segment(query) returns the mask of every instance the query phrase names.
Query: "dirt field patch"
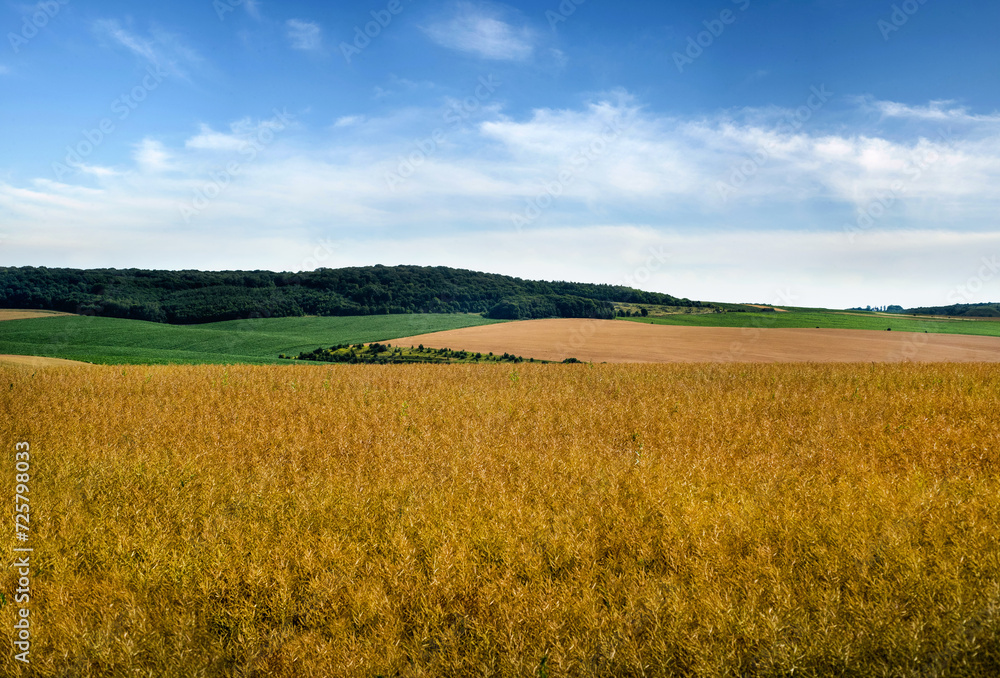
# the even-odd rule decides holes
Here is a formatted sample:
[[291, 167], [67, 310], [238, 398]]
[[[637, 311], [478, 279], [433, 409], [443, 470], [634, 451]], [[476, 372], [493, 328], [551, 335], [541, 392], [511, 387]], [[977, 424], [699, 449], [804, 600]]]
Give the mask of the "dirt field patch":
[[90, 363], [54, 358], [32, 356], [12, 355], [0, 355], [0, 366], [21, 366], [34, 368], [45, 367], [72, 366], [90, 366]]
[[6, 309], [0, 309], [0, 321], [26, 319], [30, 319], [42, 317], [48, 317], [74, 315], [72, 314], [54, 311], [40, 310]]
[[590, 362], [992, 362], [1000, 362], [1000, 338], [956, 335], [833, 329], [767, 329], [682, 327], [607, 320], [552, 319], [516, 322], [454, 330], [393, 340], [392, 345], [422, 345], [435, 348], [500, 353], [507, 352], [543, 360], [562, 360], [571, 357]]

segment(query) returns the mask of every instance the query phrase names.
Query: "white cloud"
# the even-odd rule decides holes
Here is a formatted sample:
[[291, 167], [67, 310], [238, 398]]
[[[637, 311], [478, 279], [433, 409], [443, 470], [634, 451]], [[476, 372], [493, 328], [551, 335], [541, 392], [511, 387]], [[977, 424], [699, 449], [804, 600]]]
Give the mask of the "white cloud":
[[143, 171], [150, 172], [159, 172], [167, 170], [171, 168], [171, 154], [160, 141], [147, 138], [136, 145], [133, 156], [137, 164]]
[[185, 141], [185, 147], [189, 149], [208, 151], [235, 152], [246, 148], [249, 143], [260, 137], [265, 130], [276, 131], [284, 129], [288, 123], [275, 119], [257, 120], [247, 117], [230, 124], [230, 133], [214, 131], [209, 125], [201, 124], [199, 133]]
[[502, 19], [499, 11], [492, 6], [462, 2], [457, 4], [455, 13], [451, 18], [435, 23], [423, 29], [432, 40], [441, 46], [492, 60], [523, 61], [532, 56], [537, 38], [536, 32], [526, 25], [516, 26]]
[[291, 43], [292, 48], [307, 51], [316, 51], [321, 49], [322, 45], [321, 28], [317, 23], [313, 22], [302, 21], [297, 19], [291, 19], [286, 22], [287, 31], [287, 35]]
[[[32, 181], [34, 187], [51, 194], [55, 194], [67, 196], [74, 195], [90, 199], [100, 198], [104, 190], [83, 186], [67, 184], [44, 178], [39, 178]], [[82, 166], [81, 171], [101, 176], [112, 176], [120, 174], [108, 168], [103, 168], [86, 166]]]
[[[189, 266], [296, 268], [320, 237], [343, 241], [338, 265], [373, 263], [445, 264], [533, 277], [613, 282], [635, 270], [651, 246], [677, 253], [669, 265], [638, 285], [691, 298], [772, 302], [777, 289], [792, 288], [802, 305], [848, 306], [881, 303], [944, 303], [949, 291], [976, 273], [982, 254], [999, 254], [1000, 132], [990, 120], [969, 120], [969, 129], [947, 141], [923, 138], [887, 139], [867, 126], [867, 135], [782, 127], [787, 111], [770, 110], [687, 119], [654, 114], [624, 93], [614, 93], [578, 109], [540, 109], [519, 120], [488, 106], [457, 125], [443, 122], [439, 108], [405, 110], [384, 118], [343, 117], [337, 123], [351, 134], [308, 133], [299, 126], [278, 131], [272, 121], [236, 120], [221, 132], [205, 125], [182, 145], [146, 139], [135, 149], [135, 171], [93, 172], [77, 178], [82, 186], [37, 182], [25, 189], [0, 180], [0, 207], [6, 230], [19, 235], [4, 244], [10, 263]], [[854, 239], [842, 227], [896, 183], [904, 187]], [[716, 187], [762, 148], [767, 156], [725, 202]], [[238, 153], [247, 139], [271, 127], [275, 137], [249, 159]], [[221, 189], [215, 184], [223, 156], [205, 151], [227, 152], [242, 164]], [[216, 196], [189, 224], [178, 211], [198, 194]], [[980, 291], [978, 300], [1000, 300], [1000, 276]], [[538, 211], [518, 232], [513, 219], [532, 206]], [[406, 175], [393, 191], [386, 177], [399, 173]], [[275, 236], [276, 223], [288, 234]], [[885, 296], [865, 297], [880, 288]]]
[[200, 133], [190, 138], [185, 141], [185, 147], [191, 149], [215, 151], [237, 151], [246, 143], [245, 140], [233, 134], [228, 134], [214, 131], [207, 125], [202, 124]]
[[9, 67], [5, 65], [1, 64], [0, 65], [0, 75], [5, 75], [10, 73], [11, 72]]

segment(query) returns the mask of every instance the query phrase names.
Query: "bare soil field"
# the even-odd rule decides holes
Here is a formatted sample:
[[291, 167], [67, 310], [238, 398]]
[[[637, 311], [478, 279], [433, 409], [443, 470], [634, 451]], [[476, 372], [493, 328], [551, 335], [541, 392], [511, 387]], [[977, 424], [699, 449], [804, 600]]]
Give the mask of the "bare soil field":
[[0, 366], [7, 366], [11, 365], [28, 367], [32, 368], [47, 367], [72, 366], [89, 366], [92, 364], [79, 361], [34, 356], [16, 355], [0, 355]]
[[26, 319], [30, 319], [42, 317], [48, 317], [74, 315], [75, 314], [54, 311], [40, 310], [4, 309], [0, 309], [0, 321]]
[[680, 327], [605, 320], [569, 319], [546, 319], [474, 327], [397, 339], [390, 342], [397, 346], [414, 345], [489, 353], [509, 353], [542, 360], [563, 360], [571, 357], [590, 362], [907, 362], [1000, 362], [1000, 338], [956, 335], [831, 329], [773, 329]]

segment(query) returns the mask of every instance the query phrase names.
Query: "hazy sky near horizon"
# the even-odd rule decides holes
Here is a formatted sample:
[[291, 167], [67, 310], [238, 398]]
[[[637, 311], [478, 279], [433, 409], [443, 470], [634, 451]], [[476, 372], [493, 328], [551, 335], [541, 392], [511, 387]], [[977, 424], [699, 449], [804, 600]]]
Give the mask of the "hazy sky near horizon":
[[7, 1], [0, 10], [0, 265], [293, 270], [375, 264], [444, 265], [534, 278], [619, 283], [695, 299], [838, 307], [897, 304], [906, 306], [1000, 300], [1000, 4], [983, 0], [734, 0], [657, 2], [588, 0], [513, 2], [390, 0], [354, 3], [181, 0], [171, 3], [55, 0], [34, 4]]

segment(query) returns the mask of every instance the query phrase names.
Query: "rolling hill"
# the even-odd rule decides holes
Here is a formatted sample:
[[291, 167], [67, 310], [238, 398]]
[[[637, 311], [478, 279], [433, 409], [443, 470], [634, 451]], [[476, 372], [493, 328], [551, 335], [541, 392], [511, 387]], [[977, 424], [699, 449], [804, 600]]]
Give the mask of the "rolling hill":
[[480, 313], [492, 318], [509, 320], [548, 317], [614, 318], [614, 303], [655, 304], [697, 308], [703, 303], [620, 286], [564, 282], [528, 281], [513, 277], [444, 267], [376, 266], [357, 268], [323, 269], [300, 273], [278, 273], [267, 271], [174, 271], [127, 269], [0, 268], [0, 308], [55, 310], [88, 315], [180, 324], [189, 324], [251, 318], [388, 315], [415, 313]]

